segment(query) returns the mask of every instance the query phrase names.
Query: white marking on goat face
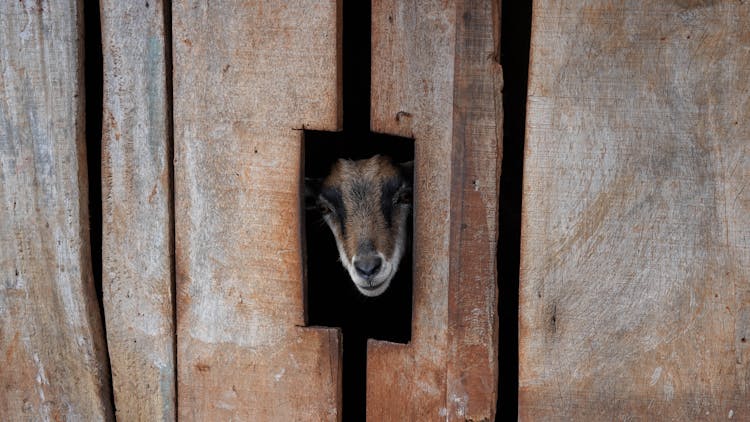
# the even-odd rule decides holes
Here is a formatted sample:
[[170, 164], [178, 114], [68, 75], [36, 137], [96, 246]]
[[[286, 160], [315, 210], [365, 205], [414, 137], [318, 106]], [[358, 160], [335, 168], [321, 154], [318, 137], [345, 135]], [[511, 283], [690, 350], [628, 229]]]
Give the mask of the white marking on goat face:
[[396, 165], [387, 157], [377, 155], [369, 159], [356, 161], [340, 160], [335, 163], [329, 175], [323, 182], [317, 200], [324, 219], [335, 237], [341, 263], [347, 271], [359, 292], [366, 296], [375, 297], [385, 292], [396, 273], [406, 248], [408, 218], [411, 210], [412, 174], [411, 165]]

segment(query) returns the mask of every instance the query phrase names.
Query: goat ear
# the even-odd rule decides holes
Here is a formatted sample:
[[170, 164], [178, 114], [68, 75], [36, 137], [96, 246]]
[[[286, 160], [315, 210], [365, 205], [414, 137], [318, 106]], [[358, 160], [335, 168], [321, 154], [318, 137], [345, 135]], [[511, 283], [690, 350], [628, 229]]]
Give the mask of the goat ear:
[[308, 210], [317, 209], [317, 199], [321, 189], [322, 185], [323, 179], [317, 178], [310, 178], [306, 177], [305, 180], [304, 189], [305, 209]]
[[414, 160], [405, 162], [398, 164], [402, 175], [409, 183], [409, 184], [413, 184], [414, 177], [413, 172], [414, 174]]

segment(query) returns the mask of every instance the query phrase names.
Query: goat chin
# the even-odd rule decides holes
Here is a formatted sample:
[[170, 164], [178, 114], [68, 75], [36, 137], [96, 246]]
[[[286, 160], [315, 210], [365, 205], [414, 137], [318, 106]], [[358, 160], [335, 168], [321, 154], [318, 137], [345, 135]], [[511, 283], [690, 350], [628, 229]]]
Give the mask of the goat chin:
[[388, 258], [378, 251], [378, 254], [382, 261], [381, 268], [371, 281], [367, 281], [358, 274], [353, 264], [355, 257], [349, 258], [345, 252], [344, 246], [337, 235], [336, 238], [336, 243], [339, 254], [339, 259], [343, 267], [345, 268], [358, 291], [365, 296], [372, 297], [376, 297], [384, 293], [388, 288], [393, 278], [397, 272], [405, 251], [406, 237], [406, 232], [405, 228], [406, 224], [402, 224], [398, 234], [396, 243], [392, 257]]

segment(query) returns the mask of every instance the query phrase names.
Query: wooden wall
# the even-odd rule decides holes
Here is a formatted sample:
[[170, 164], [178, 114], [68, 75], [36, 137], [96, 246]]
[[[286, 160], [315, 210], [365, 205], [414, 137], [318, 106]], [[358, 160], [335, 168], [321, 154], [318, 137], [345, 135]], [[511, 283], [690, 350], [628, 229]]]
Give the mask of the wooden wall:
[[750, 140], [750, 3], [731, 1], [588, 1], [564, 2], [544, 0], [535, 2], [530, 71], [523, 207], [520, 327], [520, 415], [522, 420], [750, 420]]
[[[107, 329], [105, 337], [93, 281], [90, 242], [84, 104], [83, 22], [81, 1], [5, 2], [0, 13], [0, 420], [329, 420], [341, 419], [341, 350], [346, 340], [333, 328], [305, 327], [300, 190], [303, 128], [332, 131], [342, 128], [341, 1], [335, 0], [176, 2], [101, 2], [104, 102], [102, 113], [103, 307]], [[519, 323], [519, 418], [525, 420], [745, 420], [750, 418], [750, 112], [750, 4], [741, 1], [629, 0], [622, 2], [540, 0], [534, 3], [524, 180]], [[372, 131], [414, 137], [416, 158], [413, 340], [406, 346], [372, 340], [368, 347], [367, 415], [370, 420], [493, 420], [497, 404], [513, 406], [497, 390], [498, 340], [497, 311], [497, 220], [501, 151], [503, 77], [499, 63], [499, 2], [471, 0], [407, 2], [376, 0], [372, 12]]]
[[41, 4], [36, 2], [8, 2], [0, 6], [0, 174], [0, 420], [109, 420], [112, 416], [109, 389], [109, 368], [99, 309], [93, 283], [89, 239], [88, 190], [85, 141], [81, 3], [72, 0]]
[[304, 328], [301, 207], [300, 200], [302, 127], [333, 131], [340, 127], [340, 4], [332, 1], [239, 1], [221, 8], [201, 2], [176, 2], [173, 9], [175, 160], [175, 194], [178, 368], [178, 417], [189, 420], [336, 420], [340, 418], [340, 336], [336, 329]]
[[102, 268], [103, 302], [117, 418], [121, 420], [166, 421], [175, 418], [175, 353], [174, 349], [172, 203], [170, 174], [171, 152], [169, 102], [167, 87], [168, 75], [164, 7], [161, 1], [140, 2], [103, 0], [101, 6], [103, 64], [102, 161]]
[[496, 275], [497, 206], [502, 122], [501, 96], [502, 73], [498, 62], [499, 6], [493, 2], [476, 1], [440, 2], [383, 1], [373, 2], [372, 69], [372, 130], [415, 138], [415, 181], [414, 300], [412, 340], [408, 345], [371, 341], [368, 349], [367, 388], [367, 415], [369, 420], [493, 420], [496, 402], [497, 370], [497, 295]]

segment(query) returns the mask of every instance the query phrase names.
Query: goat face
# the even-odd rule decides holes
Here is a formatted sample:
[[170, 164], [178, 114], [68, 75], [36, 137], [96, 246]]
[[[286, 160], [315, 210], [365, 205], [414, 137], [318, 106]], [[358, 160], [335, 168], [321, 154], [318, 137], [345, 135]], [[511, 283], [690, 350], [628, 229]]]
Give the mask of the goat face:
[[333, 165], [330, 173], [315, 190], [317, 206], [335, 238], [340, 260], [359, 292], [366, 296], [375, 297], [385, 292], [397, 271], [406, 248], [408, 219], [411, 211], [412, 187], [412, 163], [396, 164], [387, 157], [377, 155], [368, 159], [355, 161], [341, 159]]

